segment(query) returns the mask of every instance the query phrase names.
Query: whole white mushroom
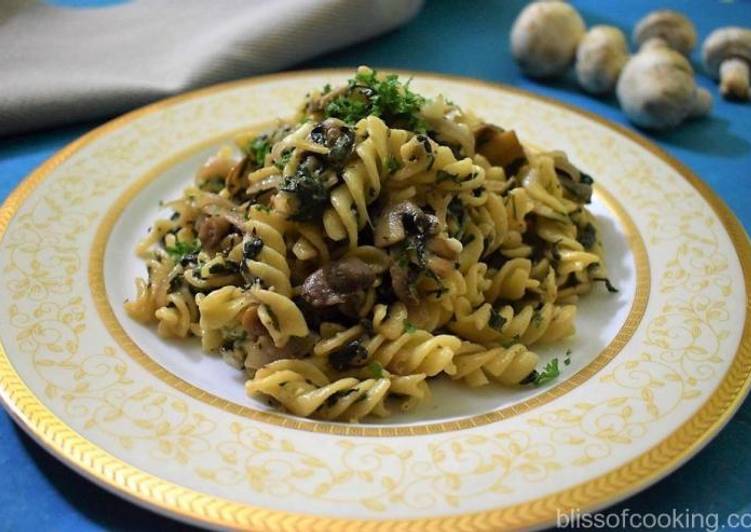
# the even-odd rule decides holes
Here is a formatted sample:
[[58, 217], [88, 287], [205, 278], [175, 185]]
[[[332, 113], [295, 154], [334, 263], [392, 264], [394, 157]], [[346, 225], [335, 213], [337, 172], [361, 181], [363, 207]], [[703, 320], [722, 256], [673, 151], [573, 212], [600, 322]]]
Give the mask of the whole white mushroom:
[[696, 44], [697, 37], [696, 30], [692, 22], [681, 13], [670, 10], [659, 10], [650, 13], [641, 19], [634, 28], [633, 39], [639, 48], [649, 41], [659, 41], [687, 57]]
[[616, 91], [621, 107], [632, 122], [641, 127], [653, 129], [664, 129], [676, 126], [688, 118], [706, 115], [711, 108], [712, 98], [708, 91], [696, 86], [693, 70], [688, 60], [681, 54], [658, 41], [653, 41], [642, 48], [625, 66], [618, 80]]
[[611, 92], [614, 88], [621, 71], [629, 57], [628, 45], [625, 36], [621, 30], [613, 26], [599, 25], [591, 28], [579, 43], [576, 54], [576, 73], [579, 84], [585, 90], [593, 94], [603, 94]]
[[703, 42], [702, 53], [705, 67], [712, 78], [720, 80], [720, 91], [723, 97], [741, 100], [751, 100], [751, 92], [749, 88], [749, 71], [751, 64], [751, 29], [736, 27], [727, 27], [715, 30]]
[[585, 33], [585, 24], [578, 12], [569, 4], [555, 0], [532, 2], [520, 12], [512, 27], [510, 37], [512, 55], [524, 73], [532, 77], [545, 78], [557, 76], [563, 73], [573, 61], [578, 43]]

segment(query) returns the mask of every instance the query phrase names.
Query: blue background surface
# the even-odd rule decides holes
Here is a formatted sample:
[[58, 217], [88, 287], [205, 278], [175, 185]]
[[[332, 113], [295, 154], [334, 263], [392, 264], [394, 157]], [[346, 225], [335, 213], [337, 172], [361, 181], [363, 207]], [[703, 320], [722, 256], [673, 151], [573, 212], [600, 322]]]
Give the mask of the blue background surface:
[[[289, 69], [365, 65], [443, 72], [505, 83], [558, 99], [590, 111], [618, 123], [628, 125], [613, 99], [595, 99], [578, 91], [571, 77], [545, 86], [521, 77], [508, 54], [508, 30], [524, 2], [495, 0], [463, 3], [438, 0], [428, 0], [422, 12], [403, 28], [364, 43], [294, 66]], [[186, 526], [152, 514], [100, 489], [68, 469], [34, 443], [4, 414], [0, 414], [0, 530], [41, 529], [69, 530], [158, 528], [162, 530], [185, 530]], [[718, 512], [721, 523], [728, 514], [751, 512], [751, 401], [747, 401], [719, 436], [687, 464], [659, 483], [613, 508], [613, 512], [628, 508], [633, 512]], [[748, 231], [751, 226], [751, 105], [719, 100], [714, 82], [699, 74], [698, 82], [712, 91], [716, 103], [711, 117], [687, 124], [675, 132], [645, 135], [697, 173], [726, 201]], [[751, 26], [751, 2], [708, 0], [654, 2], [643, 0], [608, 2], [601, 0], [574, 1], [589, 25], [600, 23], [614, 24], [629, 32], [637, 20], [653, 8], [670, 7], [684, 11], [695, 23], [701, 40], [715, 27], [732, 24]], [[99, 124], [91, 123], [0, 140], [0, 199], [4, 199], [20, 180], [64, 145]], [[91, 0], [57, 0], [55, 4], [90, 6], [116, 2]], [[696, 51], [693, 58], [697, 71], [701, 71]]]

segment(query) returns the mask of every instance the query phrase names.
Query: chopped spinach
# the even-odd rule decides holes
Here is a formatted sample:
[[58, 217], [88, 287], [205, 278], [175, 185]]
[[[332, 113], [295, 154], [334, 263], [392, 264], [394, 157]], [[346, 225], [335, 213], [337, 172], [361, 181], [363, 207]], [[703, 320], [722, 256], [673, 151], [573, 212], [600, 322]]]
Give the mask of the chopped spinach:
[[598, 282], [603, 282], [605, 285], [607, 290], [611, 293], [616, 293], [620, 291], [614, 286], [612, 284], [608, 278], [594, 278], [593, 281]]
[[253, 236], [243, 244], [243, 258], [246, 260], [251, 260], [255, 259], [262, 249], [264, 245], [263, 241], [257, 237]]
[[596, 229], [591, 223], [587, 223], [583, 228], [581, 228], [577, 236], [577, 241], [581, 243], [584, 248], [588, 250], [593, 247], [596, 241], [597, 234]]
[[293, 195], [297, 201], [296, 212], [290, 216], [290, 219], [297, 221], [308, 221], [320, 218], [329, 200], [329, 196], [320, 177], [311, 171], [307, 166], [300, 165], [294, 175], [284, 177], [280, 190], [287, 192]]
[[366, 348], [358, 341], [353, 341], [340, 349], [329, 354], [328, 360], [330, 365], [337, 371], [343, 371], [354, 368], [361, 367], [367, 362], [368, 352]]
[[505, 324], [507, 320], [502, 316], [500, 314], [495, 308], [491, 308], [488, 324], [490, 327], [496, 330], [500, 330]]

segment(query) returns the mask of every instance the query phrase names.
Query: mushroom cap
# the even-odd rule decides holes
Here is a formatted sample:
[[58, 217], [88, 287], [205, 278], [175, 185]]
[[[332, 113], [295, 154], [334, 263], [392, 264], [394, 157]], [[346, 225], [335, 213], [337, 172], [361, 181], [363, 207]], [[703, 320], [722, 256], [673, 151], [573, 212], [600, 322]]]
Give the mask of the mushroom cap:
[[563, 2], [555, 0], [553, 1], [542, 1], [531, 3], [522, 10], [513, 24], [510, 35], [512, 55], [524, 73], [530, 76], [542, 78], [556, 76], [564, 72], [573, 60], [578, 43], [585, 33], [585, 25], [583, 19], [573, 7]]
[[652, 38], [662, 39], [671, 48], [687, 56], [696, 44], [697, 36], [693, 23], [681, 13], [670, 10], [659, 10], [650, 13], [639, 21], [633, 30], [633, 39], [639, 47]]
[[751, 67], [751, 29], [736, 27], [723, 27], [715, 30], [707, 36], [702, 47], [703, 62], [707, 71], [713, 78], [718, 79], [719, 77], [720, 66], [723, 61], [730, 58], [737, 58], [745, 60]]
[[708, 94], [700, 93], [696, 87], [693, 70], [689, 62], [683, 55], [663, 45], [647, 47], [631, 58], [625, 66], [618, 80], [616, 91], [621, 107], [633, 123], [645, 128], [662, 129], [676, 126], [690, 116], [697, 116], [708, 113], [712, 100], [707, 101]]
[[579, 43], [576, 54], [576, 70], [577, 78], [581, 86], [587, 91], [594, 94], [600, 94], [610, 92], [614, 87], [619, 75], [629, 56], [628, 46], [624, 32], [613, 26], [599, 25], [591, 28]]

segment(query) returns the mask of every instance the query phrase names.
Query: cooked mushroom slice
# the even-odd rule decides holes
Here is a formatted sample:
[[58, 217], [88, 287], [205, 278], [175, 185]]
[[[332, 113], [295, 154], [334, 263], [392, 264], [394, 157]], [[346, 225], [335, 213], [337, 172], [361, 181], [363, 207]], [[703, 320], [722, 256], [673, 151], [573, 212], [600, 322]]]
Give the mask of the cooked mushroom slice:
[[435, 235], [438, 230], [438, 220], [435, 215], [425, 213], [416, 205], [408, 200], [388, 207], [380, 215], [374, 231], [374, 242], [377, 247], [384, 248], [404, 240], [408, 235]]
[[227, 177], [238, 162], [231, 157], [229, 152], [226, 153], [222, 151], [218, 154], [209, 158], [204, 165], [200, 167], [195, 177], [196, 186], [203, 189], [215, 185], [217, 190], [210, 191], [217, 191], [224, 187], [224, 183]]
[[246, 156], [232, 168], [226, 179], [226, 187], [230, 194], [233, 195], [239, 191], [247, 188], [249, 183], [248, 182], [247, 176], [251, 161], [249, 156]]
[[689, 55], [696, 42], [696, 31], [692, 22], [679, 12], [668, 10], [659, 10], [650, 13], [639, 21], [633, 30], [633, 39], [641, 49], [649, 42], [660, 42], [685, 56]]
[[676, 126], [688, 118], [707, 115], [711, 108], [712, 98], [708, 91], [696, 85], [692, 66], [685, 57], [658, 40], [651, 40], [627, 63], [618, 81], [616, 91], [621, 107], [633, 123], [644, 128], [663, 129]]
[[517, 137], [516, 133], [512, 130], [507, 131], [497, 126], [490, 124], [483, 124], [474, 131], [476, 151], [485, 157], [492, 165], [503, 167], [507, 174], [514, 168], [518, 168], [519, 165], [526, 163], [526, 158], [524, 149]]
[[232, 229], [232, 224], [223, 216], [215, 215], [217, 216], [202, 216], [197, 219], [196, 224], [198, 236], [204, 249], [211, 252], [217, 250], [221, 242], [224, 238]]
[[591, 28], [578, 45], [576, 58], [576, 73], [579, 84], [585, 90], [593, 94], [603, 94], [611, 92], [614, 88], [621, 71], [628, 59], [629, 55], [626, 38], [622, 31], [614, 26], [600, 25]]
[[401, 265], [394, 262], [389, 270], [393, 290], [398, 299], [406, 303], [416, 304], [419, 300], [415, 291], [414, 285], [411, 278], [411, 273], [409, 269], [409, 265]]
[[355, 257], [347, 257], [334, 262], [315, 271], [307, 277], [302, 286], [301, 295], [303, 299], [315, 307], [325, 307], [343, 303], [372, 286], [375, 281], [375, 275], [366, 263]]
[[334, 162], [341, 162], [347, 159], [351, 153], [354, 145], [354, 132], [343, 121], [336, 118], [328, 118], [311, 130], [310, 136], [313, 141], [329, 148], [328, 159]]
[[569, 161], [563, 152], [552, 152], [556, 173], [561, 184], [577, 201], [587, 203], [591, 202], [593, 180], [589, 175], [584, 174]]
[[751, 92], [749, 88], [749, 70], [751, 66], [751, 29], [736, 27], [727, 27], [715, 30], [705, 40], [703, 46], [703, 59], [705, 67], [712, 77], [720, 80], [720, 93], [726, 98], [745, 100], [751, 99]]
[[558, 76], [564, 72], [573, 61], [577, 45], [585, 32], [585, 24], [578, 12], [570, 5], [560, 1], [540, 1], [531, 3], [520, 12], [511, 29], [511, 50], [514, 58], [524, 73], [530, 76], [542, 78]]
[[244, 312], [240, 321], [243, 328], [252, 336], [262, 336], [267, 334], [267, 330], [260, 320], [258, 313], [258, 306], [249, 306]]
[[317, 336], [312, 334], [304, 337], [291, 337], [285, 346], [281, 347], [276, 347], [273, 343], [262, 336], [258, 341], [245, 343], [245, 357], [244, 366], [248, 369], [258, 369], [268, 364], [277, 360], [295, 358], [302, 358], [311, 352], [316, 340]]

